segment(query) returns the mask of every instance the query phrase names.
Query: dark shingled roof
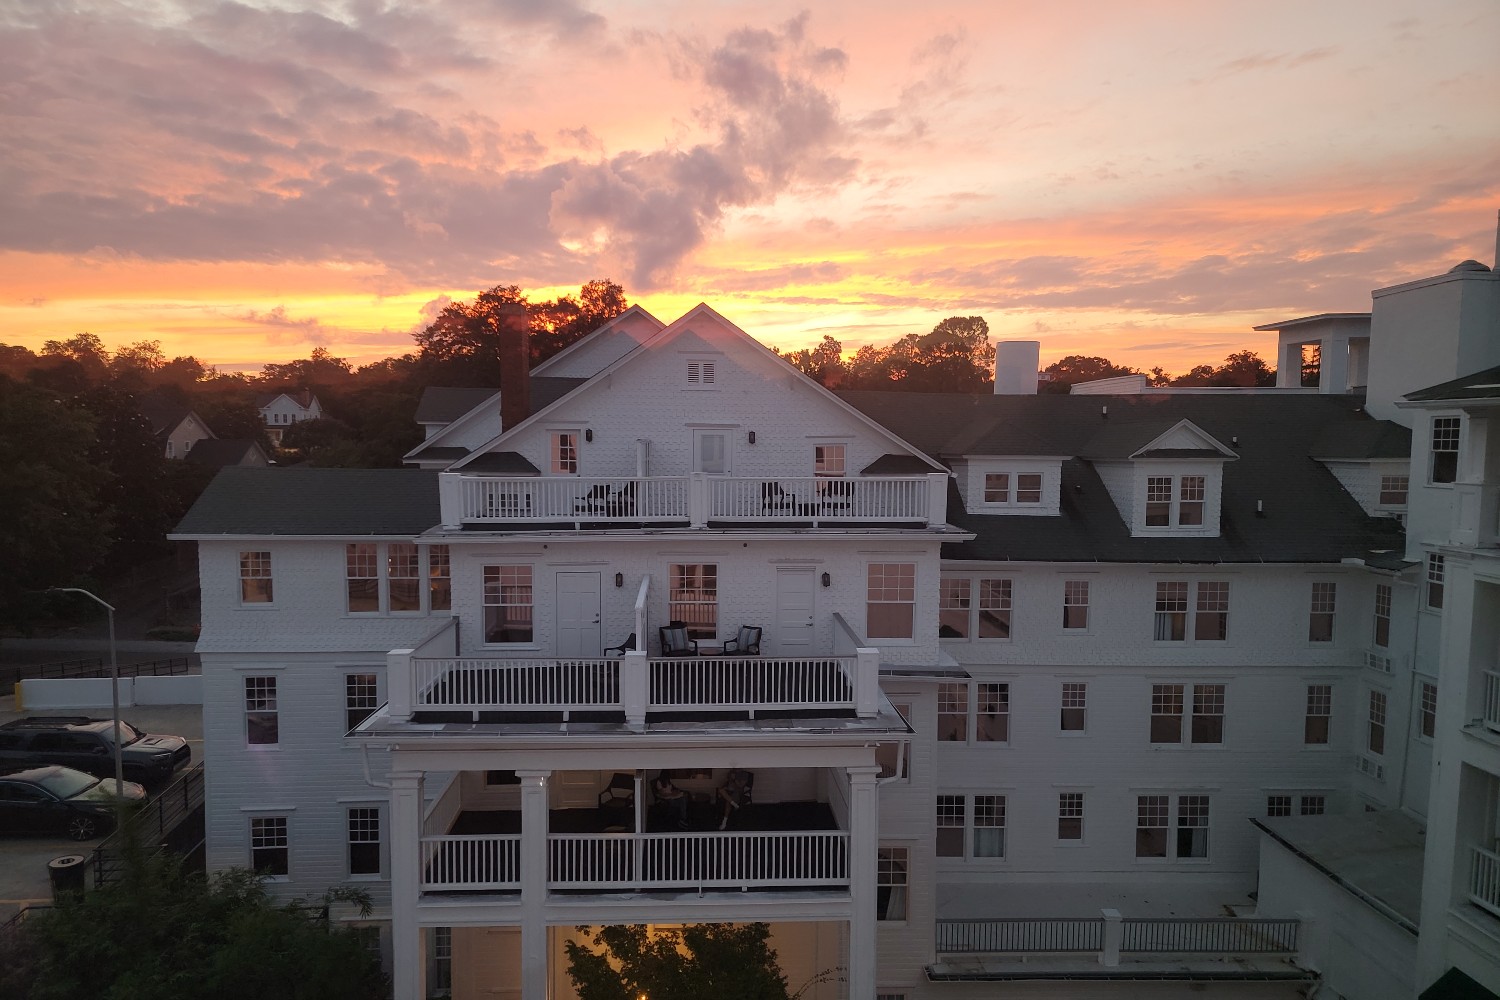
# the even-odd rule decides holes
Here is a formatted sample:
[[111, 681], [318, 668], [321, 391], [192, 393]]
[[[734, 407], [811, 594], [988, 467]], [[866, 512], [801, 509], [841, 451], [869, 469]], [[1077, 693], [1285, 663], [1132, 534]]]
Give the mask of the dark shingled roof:
[[1309, 454], [1316, 458], [1365, 460], [1386, 458], [1397, 459], [1409, 459], [1411, 447], [1411, 430], [1389, 421], [1373, 420], [1372, 421], [1339, 423], [1325, 427], [1310, 447]]
[[1404, 398], [1414, 401], [1452, 400], [1500, 397], [1500, 366], [1498, 366], [1407, 394]]
[[146, 395], [137, 400], [138, 410], [150, 423], [153, 434], [158, 438], [164, 439], [192, 412], [187, 405], [155, 395]]
[[534, 376], [531, 380], [531, 414], [536, 413], [560, 399], [589, 380], [585, 378], [572, 378], [541, 376]]
[[[1044, 434], [1059, 444], [1056, 454], [1077, 455], [1100, 436], [1101, 405], [1107, 402], [1112, 440], [1149, 440], [1185, 418], [1226, 445], [1238, 437], [1238, 461], [1225, 462], [1221, 535], [1216, 538], [1132, 537], [1092, 464], [1077, 457], [1062, 464], [1061, 516], [967, 514], [956, 487], [950, 490], [950, 522], [977, 535], [972, 541], [944, 545], [946, 559], [1135, 562], [1334, 562], [1380, 550], [1401, 551], [1405, 545], [1395, 520], [1368, 517], [1326, 468], [1311, 458], [1310, 447], [1328, 428], [1346, 424], [1373, 424], [1358, 397], [1331, 395], [1205, 395], [1079, 396], [1045, 394], [1033, 396], [972, 396], [884, 392], [849, 392], [840, 396], [914, 445], [936, 453], [963, 428], [980, 420], [997, 429], [996, 455], [1026, 454], [1026, 439]], [[1023, 449], [1013, 452], [1004, 447], [1005, 427], [1015, 427]], [[1266, 516], [1256, 517], [1256, 501], [1263, 501]]]
[[416, 409], [415, 420], [419, 423], [450, 423], [498, 393], [497, 389], [487, 388], [432, 387], [426, 387]]
[[185, 459], [190, 464], [214, 467], [224, 467], [237, 465], [244, 460], [248, 452], [259, 451], [262, 465], [269, 459], [256, 441], [249, 439], [203, 439], [193, 445]]
[[437, 471], [410, 469], [356, 469], [231, 467], [220, 471], [173, 532], [182, 536], [247, 535], [417, 535], [440, 522]]
[[941, 471], [933, 467], [929, 462], [918, 456], [897, 454], [884, 454], [861, 470], [861, 475], [918, 475]]
[[427, 447], [418, 452], [416, 457], [431, 460], [440, 460], [452, 462], [469, 455], [469, 449], [460, 446]]
[[540, 476], [540, 470], [522, 455], [516, 452], [507, 451], [483, 454], [477, 457], [462, 469], [465, 473], [472, 474], [476, 473], [509, 476]]

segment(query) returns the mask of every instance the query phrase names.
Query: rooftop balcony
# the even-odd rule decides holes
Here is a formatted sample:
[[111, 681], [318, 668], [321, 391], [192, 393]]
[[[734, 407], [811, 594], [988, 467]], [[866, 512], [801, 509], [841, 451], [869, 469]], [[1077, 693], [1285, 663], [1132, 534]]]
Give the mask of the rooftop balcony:
[[506, 529], [656, 525], [701, 528], [716, 526], [872, 526], [941, 528], [946, 522], [947, 474], [938, 472], [914, 476], [827, 478], [805, 477], [750, 478], [711, 476], [700, 473], [679, 477], [496, 477], [443, 473], [439, 476], [442, 519], [445, 528]]

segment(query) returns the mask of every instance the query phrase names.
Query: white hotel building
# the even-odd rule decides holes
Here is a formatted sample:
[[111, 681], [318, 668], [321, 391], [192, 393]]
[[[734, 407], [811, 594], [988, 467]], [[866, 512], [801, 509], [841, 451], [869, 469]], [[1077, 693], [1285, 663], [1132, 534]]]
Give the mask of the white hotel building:
[[[1447, 274], [1375, 292], [1373, 311], [1276, 322], [1284, 372], [1297, 372], [1301, 343], [1322, 345], [1321, 387], [1159, 392], [1130, 379], [1035, 395], [1036, 345], [1001, 344], [995, 396], [824, 391], [704, 305], [666, 326], [637, 308], [499, 390], [431, 390], [418, 415], [428, 434], [405, 470], [225, 469], [175, 532], [200, 547], [209, 866], [254, 865], [289, 897], [352, 881], [371, 890], [398, 998], [571, 998], [563, 945], [582, 924], [766, 921], [793, 988], [833, 969], [808, 998], [1181, 995], [1415, 997], [1451, 970], [1500, 993], [1500, 370], [1500, 275], [1470, 261]], [[733, 770], [753, 781], [752, 799], [722, 822], [713, 794]], [[660, 770], [696, 797], [683, 822], [650, 788]]]

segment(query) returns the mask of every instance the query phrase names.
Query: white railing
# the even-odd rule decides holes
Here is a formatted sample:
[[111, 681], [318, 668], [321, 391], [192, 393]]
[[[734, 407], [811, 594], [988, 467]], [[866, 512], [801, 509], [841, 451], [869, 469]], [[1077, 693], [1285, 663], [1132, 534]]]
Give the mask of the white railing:
[[413, 708], [475, 711], [517, 709], [540, 711], [605, 710], [620, 707], [620, 658], [575, 660], [525, 659], [410, 658], [411, 681], [414, 687]]
[[728, 710], [852, 709], [855, 705], [854, 657], [804, 658], [755, 657], [683, 657], [650, 660], [650, 687], [649, 710], [657, 711], [710, 708]]
[[423, 891], [464, 890], [498, 890], [517, 889], [520, 885], [520, 835], [483, 835], [423, 836], [420, 841], [422, 858], [421, 887]]
[[1496, 732], [1500, 732], [1500, 671], [1483, 671], [1483, 699], [1481, 719], [1485, 727]]
[[762, 886], [849, 886], [849, 834], [839, 831], [810, 831], [806, 832], [728, 832], [661, 834], [553, 834], [548, 837], [549, 860], [548, 885], [554, 889], [748, 888]]
[[711, 522], [898, 523], [940, 526], [946, 521], [947, 475], [943, 473], [915, 476], [826, 478], [808, 477], [719, 477], [697, 473], [684, 477], [490, 477], [445, 473], [439, 475], [443, 525], [551, 523], [683, 523], [701, 528]]
[[1500, 918], [1500, 853], [1474, 846], [1471, 855], [1471, 868], [1468, 895], [1470, 901]]
[[1123, 918], [1116, 910], [1104, 910], [1101, 917], [1061, 918], [941, 919], [935, 922], [935, 950], [940, 954], [1061, 954], [1081, 952], [1100, 952], [1102, 965], [1116, 965], [1121, 955], [1184, 954], [1211, 954], [1220, 956], [1285, 955], [1297, 953], [1300, 924], [1299, 920], [1244, 917], [1169, 918]]

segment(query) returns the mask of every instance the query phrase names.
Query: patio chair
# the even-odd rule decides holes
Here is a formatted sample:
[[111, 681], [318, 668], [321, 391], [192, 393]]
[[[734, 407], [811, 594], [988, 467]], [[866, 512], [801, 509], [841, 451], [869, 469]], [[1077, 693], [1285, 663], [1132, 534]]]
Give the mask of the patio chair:
[[822, 485], [822, 506], [829, 512], [846, 511], [851, 508], [854, 485], [851, 481], [844, 479], [833, 479], [825, 481]]
[[762, 632], [762, 627], [746, 626], [741, 626], [736, 636], [724, 642], [722, 649], [723, 655], [759, 655]]
[[670, 625], [659, 628], [662, 655], [666, 657], [683, 656], [698, 656], [698, 642], [688, 637], [686, 625], [680, 622], [674, 622]]
[[617, 645], [604, 648], [603, 653], [607, 655], [613, 654], [614, 655], [622, 656], [627, 652], [635, 650], [636, 634], [632, 631], [624, 641]]
[[606, 511], [610, 489], [607, 484], [600, 483], [595, 485], [585, 494], [577, 498], [574, 507], [574, 513], [602, 514]]
[[764, 482], [761, 487], [763, 506], [764, 511], [778, 511], [791, 510], [795, 505], [795, 499], [787, 493], [779, 482]]
[[601, 824], [607, 832], [612, 827], [622, 827], [633, 830], [635, 822], [634, 814], [635, 806], [635, 777], [632, 773], [615, 772], [608, 785], [598, 793], [598, 806]]
[[636, 512], [636, 482], [632, 480], [617, 490], [610, 494], [605, 504], [605, 512], [607, 516], [615, 517], [624, 516], [634, 516]]

